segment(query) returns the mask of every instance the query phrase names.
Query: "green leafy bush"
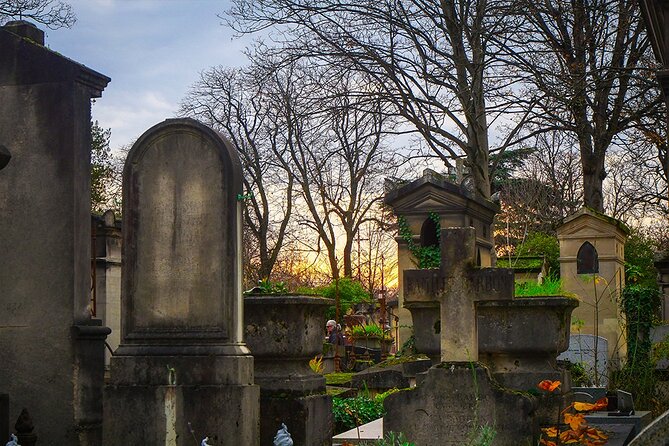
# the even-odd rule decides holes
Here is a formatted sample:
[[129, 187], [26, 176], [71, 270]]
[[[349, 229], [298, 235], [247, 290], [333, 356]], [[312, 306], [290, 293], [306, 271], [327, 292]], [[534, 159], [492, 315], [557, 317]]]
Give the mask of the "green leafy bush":
[[526, 256], [538, 256], [545, 257], [548, 269], [547, 276], [554, 279], [558, 279], [560, 274], [559, 253], [559, 241], [555, 236], [539, 232], [535, 232], [528, 235], [523, 243], [517, 246], [514, 255], [519, 257]]
[[654, 250], [653, 243], [649, 238], [638, 232], [632, 232], [629, 236], [625, 244], [625, 275], [627, 283], [635, 284], [646, 287], [652, 288], [657, 286], [656, 279], [656, 271], [654, 265]]
[[[316, 293], [330, 299], [335, 299], [338, 292], [341, 306], [341, 314], [345, 314], [354, 305], [363, 302], [371, 302], [372, 299], [368, 291], [358, 282], [349, 278], [342, 278], [332, 282], [326, 286], [316, 289]], [[326, 311], [326, 319], [335, 319], [335, 307], [333, 306]]]
[[365, 324], [361, 325], [356, 325], [351, 328], [351, 336], [359, 338], [370, 337], [383, 338], [384, 336], [383, 329], [377, 324]]
[[384, 416], [383, 402], [378, 402], [373, 399], [366, 396], [358, 396], [351, 398], [345, 398], [333, 397], [333, 411], [335, 419], [335, 434], [341, 433]]

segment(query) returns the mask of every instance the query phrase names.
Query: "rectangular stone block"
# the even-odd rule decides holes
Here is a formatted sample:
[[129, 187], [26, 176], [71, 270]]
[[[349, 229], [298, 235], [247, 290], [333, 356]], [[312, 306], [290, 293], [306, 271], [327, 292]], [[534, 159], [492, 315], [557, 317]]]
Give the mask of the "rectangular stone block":
[[259, 430], [258, 422], [259, 418], [258, 408], [259, 390], [257, 386], [206, 385], [200, 386], [177, 385], [155, 386], [132, 385], [130, 386], [106, 386], [105, 391], [105, 418], [103, 430], [105, 446], [117, 446], [121, 444], [136, 445], [160, 445], [191, 446], [200, 442], [204, 437], [209, 437], [212, 444], [224, 446], [257, 445]]

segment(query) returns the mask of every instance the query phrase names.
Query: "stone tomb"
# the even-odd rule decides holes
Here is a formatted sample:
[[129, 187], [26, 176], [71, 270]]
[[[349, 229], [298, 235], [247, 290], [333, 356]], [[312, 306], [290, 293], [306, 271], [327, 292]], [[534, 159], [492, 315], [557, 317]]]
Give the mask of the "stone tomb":
[[[44, 46], [44, 33], [28, 22], [11, 22], [0, 28], [0, 188], [0, 394], [9, 394], [9, 420], [13, 425], [24, 407], [31, 414], [40, 443], [62, 446], [79, 445], [100, 445], [102, 432], [102, 392], [104, 372], [104, 339], [110, 331], [91, 315], [90, 286], [90, 106], [91, 99], [100, 97], [110, 79]], [[8, 439], [5, 435], [0, 441], [3, 445]]]
[[441, 237], [442, 257], [441, 270], [405, 271], [405, 295], [417, 301], [439, 302], [441, 310], [441, 363], [430, 368], [421, 384], [414, 389], [390, 395], [385, 401], [384, 432], [404, 432], [408, 438], [418, 446], [435, 444], [446, 445], [466, 444], [479, 434], [482, 427], [494, 428], [496, 432], [495, 445], [531, 445], [536, 431], [532, 414], [534, 407], [533, 399], [527, 395], [502, 388], [492, 377], [488, 369], [479, 362], [476, 314], [476, 303], [488, 300], [508, 300], [513, 298], [513, 270], [476, 269], [475, 232], [473, 228], [450, 228], [442, 230]]
[[237, 197], [242, 191], [241, 168], [236, 152], [213, 130], [191, 119], [174, 119], [155, 125], [141, 136], [128, 154], [123, 175], [123, 256], [121, 344], [111, 359], [110, 380], [105, 390], [104, 444], [152, 444], [189, 445], [207, 435], [215, 445], [258, 445], [259, 389], [254, 383], [253, 358], [242, 340], [241, 239], [240, 205]]

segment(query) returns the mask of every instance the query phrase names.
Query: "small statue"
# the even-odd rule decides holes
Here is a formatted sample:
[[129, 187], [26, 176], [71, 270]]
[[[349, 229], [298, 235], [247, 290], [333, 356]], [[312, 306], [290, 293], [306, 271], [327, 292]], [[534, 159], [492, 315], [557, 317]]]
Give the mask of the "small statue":
[[18, 439], [15, 434], [11, 434], [10, 437], [10, 441], [6, 443], [6, 446], [20, 446], [19, 442], [18, 444]]
[[293, 446], [293, 441], [291, 436], [287, 429], [286, 425], [282, 422], [281, 426], [276, 435], [273, 442], [273, 446]]
[[213, 446], [208, 443], [209, 439], [209, 437], [205, 437], [202, 441], [200, 446]]

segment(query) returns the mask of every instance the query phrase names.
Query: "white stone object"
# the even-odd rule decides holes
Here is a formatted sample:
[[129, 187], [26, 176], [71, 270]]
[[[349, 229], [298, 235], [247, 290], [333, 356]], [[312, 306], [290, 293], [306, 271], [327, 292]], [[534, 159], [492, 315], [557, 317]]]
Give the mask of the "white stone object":
[[286, 425], [282, 423], [280, 429], [278, 430], [273, 442], [273, 446], [293, 446], [293, 441], [291, 436], [287, 429]]
[[18, 439], [15, 434], [11, 434], [10, 437], [10, 441], [6, 443], [6, 446], [20, 446], [19, 442], [18, 444]]

